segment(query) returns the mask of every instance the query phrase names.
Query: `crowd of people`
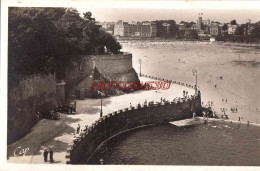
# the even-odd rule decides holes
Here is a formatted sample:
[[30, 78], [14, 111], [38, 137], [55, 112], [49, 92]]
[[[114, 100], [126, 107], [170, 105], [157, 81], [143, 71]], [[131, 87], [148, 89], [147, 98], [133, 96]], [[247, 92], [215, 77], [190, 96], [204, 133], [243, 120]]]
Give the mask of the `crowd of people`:
[[87, 123], [84, 127], [84, 129], [79, 129], [81, 128], [80, 125], [79, 123], [76, 129], [76, 132], [74, 134], [74, 139], [73, 137], [74, 142], [78, 141], [78, 137], [81, 136], [82, 136], [88, 132], [88, 127]]
[[77, 142], [79, 137], [81, 137], [85, 134], [88, 133], [88, 127], [87, 123], [84, 127], [84, 129], [80, 129], [80, 125], [79, 123], [76, 129], [76, 132], [74, 134], [73, 141], [76, 142]]

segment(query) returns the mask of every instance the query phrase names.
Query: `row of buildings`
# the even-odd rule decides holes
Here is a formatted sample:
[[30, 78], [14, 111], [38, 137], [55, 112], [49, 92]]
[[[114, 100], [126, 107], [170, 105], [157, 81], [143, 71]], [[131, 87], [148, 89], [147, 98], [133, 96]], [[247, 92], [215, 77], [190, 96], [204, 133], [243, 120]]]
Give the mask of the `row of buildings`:
[[[215, 37], [221, 35], [227, 34], [231, 35], [235, 34], [236, 30], [239, 26], [237, 23], [231, 22], [226, 24], [217, 22], [213, 22], [208, 19], [203, 21], [203, 13], [199, 13], [198, 19], [196, 23], [192, 22], [188, 23], [189, 22], [182, 22], [179, 24], [177, 24], [178, 30], [176, 34], [179, 38], [192, 39], [195, 37], [201, 38], [206, 37], [204, 38]], [[115, 36], [122, 37], [157, 37], [157, 32], [158, 30], [155, 22], [150, 22], [146, 21], [142, 22], [132, 22], [130, 23], [120, 20], [117, 22], [99, 22], [98, 24], [106, 31]], [[243, 27], [244, 33], [250, 35], [254, 27], [253, 26], [250, 20], [248, 20], [245, 27]], [[170, 29], [171, 25], [165, 22], [162, 25], [166, 33], [170, 33]]]
[[[183, 23], [180, 23], [178, 26], [179, 32], [179, 36], [182, 38], [190, 38], [192, 37], [192, 33], [197, 33], [198, 37], [203, 39], [204, 36], [206, 38], [226, 35], [234, 35], [238, 27], [242, 25], [238, 25], [234, 20], [234, 22], [226, 23], [222, 23], [211, 21], [209, 20], [211, 19], [203, 20], [202, 17], [203, 13], [199, 13], [199, 17], [198, 18], [197, 23], [188, 24], [190, 25], [188, 27], [187, 24]], [[251, 20], [249, 18], [243, 28], [243, 34], [247, 34], [248, 35], [252, 34], [252, 30], [254, 29], [254, 24], [251, 24]]]
[[157, 32], [157, 28], [155, 23], [153, 22], [146, 22], [148, 21], [140, 22], [135, 22], [127, 23], [129, 22], [124, 22], [121, 20], [117, 21], [119, 22], [99, 22], [98, 24], [102, 26], [103, 29], [115, 36], [126, 37], [156, 37]]

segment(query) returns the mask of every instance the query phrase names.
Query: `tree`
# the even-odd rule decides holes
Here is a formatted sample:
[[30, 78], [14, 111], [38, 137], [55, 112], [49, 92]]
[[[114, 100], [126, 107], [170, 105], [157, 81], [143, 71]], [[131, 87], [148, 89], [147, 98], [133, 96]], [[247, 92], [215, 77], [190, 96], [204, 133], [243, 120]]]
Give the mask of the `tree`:
[[198, 34], [197, 30], [191, 30], [191, 38], [194, 39], [198, 39], [199, 37], [198, 38]]
[[234, 34], [237, 35], [243, 35], [245, 30], [247, 27], [247, 25], [245, 24], [240, 25], [242, 26], [238, 26]]
[[252, 36], [258, 39], [260, 39], [260, 25], [256, 25], [254, 29], [252, 31]]
[[228, 29], [228, 25], [226, 24], [225, 23], [222, 27], [223, 32], [224, 31], [227, 31]]
[[8, 61], [9, 83], [14, 83], [19, 75], [29, 75], [39, 73], [51, 73], [56, 72], [58, 79], [64, 77], [65, 69], [75, 62], [80, 62], [82, 54], [99, 54], [104, 52], [104, 46], [107, 46], [112, 53], [119, 53], [121, 48], [120, 44], [112, 37], [101, 31], [99, 26], [95, 24], [95, 19], [91, 17], [91, 13], [89, 12], [84, 13], [83, 19], [78, 12], [78, 11], [72, 8], [9, 8], [9, 20], [8, 25], [9, 29], [8, 40]]
[[70, 47], [69, 43], [64, 39], [64, 34], [58, 30], [53, 21], [49, 20], [56, 17], [52, 14], [57, 12], [55, 11], [56, 10], [46, 12], [47, 9], [43, 10], [42, 8], [37, 9], [35, 8], [10, 8], [9, 13], [9, 26], [8, 45], [9, 61], [8, 59], [9, 71], [10, 75], [28, 75], [38, 73], [61, 72], [66, 64], [68, 64], [72, 57], [71, 54], [75, 54], [77, 51]]
[[[173, 20], [157, 20], [153, 22], [157, 23], [156, 24], [157, 28], [157, 36], [160, 37], [173, 37], [175, 38], [179, 30], [177, 24], [176, 26], [176, 22]], [[169, 32], [167, 32], [167, 30], [165, 26], [162, 25], [165, 24], [169, 24]]]
[[92, 16], [92, 13], [90, 12], [85, 12], [84, 14], [83, 12], [84, 19], [87, 20], [91, 21], [95, 21], [95, 18], [90, 17]]
[[232, 25], [238, 25], [236, 21], [237, 20], [233, 20], [229, 23]]

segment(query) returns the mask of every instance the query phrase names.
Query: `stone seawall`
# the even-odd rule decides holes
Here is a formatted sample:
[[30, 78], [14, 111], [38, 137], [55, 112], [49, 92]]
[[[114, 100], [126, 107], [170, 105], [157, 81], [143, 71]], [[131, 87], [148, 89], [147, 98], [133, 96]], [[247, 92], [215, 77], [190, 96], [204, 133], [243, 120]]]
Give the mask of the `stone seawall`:
[[88, 73], [91, 73], [91, 69], [92, 71], [94, 65], [95, 65], [99, 68], [100, 72], [105, 73], [110, 75], [112, 74], [116, 74], [128, 72], [132, 67], [132, 54], [128, 53], [122, 53], [124, 54], [105, 55], [91, 55], [83, 56], [82, 66], [81, 67], [82, 71], [84, 71]]
[[[149, 125], [164, 124], [172, 121], [185, 119], [192, 118], [193, 112], [197, 113], [197, 114], [201, 112], [201, 97], [200, 93], [185, 99], [180, 98], [173, 101], [167, 101], [162, 103], [158, 103], [154, 104], [150, 102], [148, 105], [134, 107], [130, 109], [128, 108], [114, 112], [103, 117], [98, 120], [89, 127], [88, 131], [83, 133], [83, 135], [79, 136], [77, 140], [73, 141], [67, 151], [66, 160], [67, 158], [67, 164], [86, 164], [99, 147], [106, 141], [110, 138], [117, 135], [125, 132], [132, 129]], [[179, 82], [175, 82], [175, 83], [189, 87], [193, 88], [193, 86]], [[160, 80], [164, 80], [165, 79], [156, 78]]]
[[109, 82], [112, 81], [116, 81], [135, 82], [139, 81], [138, 75], [132, 66], [132, 54], [128, 53], [121, 53], [123, 54], [118, 54], [90, 55], [86, 55], [82, 56], [82, 61], [78, 64], [76, 64], [70, 68], [67, 69], [66, 76], [66, 97], [70, 99], [76, 99], [74, 98], [82, 99], [85, 97], [93, 97], [95, 93], [91, 88], [94, 81], [105, 80]]

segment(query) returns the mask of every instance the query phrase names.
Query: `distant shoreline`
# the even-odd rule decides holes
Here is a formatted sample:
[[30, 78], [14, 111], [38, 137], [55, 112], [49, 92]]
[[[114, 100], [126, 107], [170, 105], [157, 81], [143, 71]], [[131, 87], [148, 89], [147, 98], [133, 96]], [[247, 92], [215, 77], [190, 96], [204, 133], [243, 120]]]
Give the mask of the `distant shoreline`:
[[121, 39], [123, 40], [118, 39], [118, 42], [122, 43], [135, 42], [163, 42], [167, 43], [169, 42], [188, 43], [208, 43], [224, 45], [230, 45], [244, 47], [253, 47], [260, 48], [260, 43], [246, 43], [232, 42], [228, 42], [218, 41], [212, 42], [204, 40], [205, 41], [197, 40], [184, 40], [168, 39]]
[[217, 44], [230, 45], [244, 47], [253, 47], [260, 48], [260, 43], [244, 43], [230, 42], [216, 42]]

